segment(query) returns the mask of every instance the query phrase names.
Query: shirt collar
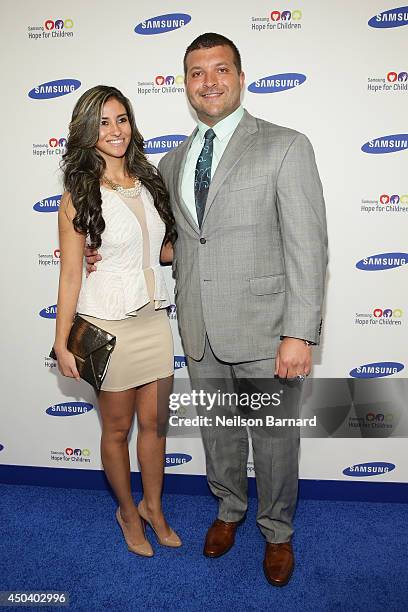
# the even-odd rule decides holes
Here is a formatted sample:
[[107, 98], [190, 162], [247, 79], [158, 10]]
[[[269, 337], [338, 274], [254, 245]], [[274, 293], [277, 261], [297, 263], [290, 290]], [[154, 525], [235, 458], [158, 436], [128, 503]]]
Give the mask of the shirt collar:
[[[218, 122], [213, 128], [213, 129], [218, 140], [222, 141], [225, 138], [233, 133], [241, 120], [245, 111], [241, 105], [236, 110], [225, 118]], [[198, 120], [198, 132], [200, 140], [204, 140], [204, 133], [208, 130], [210, 126]]]

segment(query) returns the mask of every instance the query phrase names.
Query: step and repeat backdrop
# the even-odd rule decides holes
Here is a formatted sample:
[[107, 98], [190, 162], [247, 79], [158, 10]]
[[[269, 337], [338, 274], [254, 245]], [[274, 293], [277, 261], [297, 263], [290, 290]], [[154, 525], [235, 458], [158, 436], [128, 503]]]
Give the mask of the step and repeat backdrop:
[[[59, 166], [66, 142], [68, 125], [74, 103], [85, 90], [97, 84], [114, 84], [132, 100], [138, 126], [145, 138], [147, 154], [154, 164], [189, 135], [196, 124], [184, 92], [182, 60], [186, 46], [200, 33], [214, 30], [234, 40], [241, 52], [246, 81], [242, 104], [255, 116], [305, 132], [314, 145], [327, 203], [330, 255], [322, 344], [315, 352], [314, 378], [328, 381], [319, 400], [326, 415], [342, 406], [341, 417], [319, 438], [301, 440], [301, 478], [382, 482], [408, 482], [404, 432], [397, 430], [406, 411], [408, 287], [408, 127], [407, 112], [408, 72], [408, 8], [386, 0], [321, 0], [233, 2], [170, 0], [123, 0], [116, 6], [106, 0], [35, 1], [17, 0], [2, 3], [3, 124], [2, 237], [2, 345], [2, 396], [0, 443], [0, 462], [5, 465], [101, 469], [99, 450], [100, 427], [95, 396], [89, 385], [60, 377], [54, 361], [48, 357], [54, 335], [59, 267], [57, 216], [62, 190]], [[168, 439], [166, 469], [170, 473], [199, 475], [206, 473], [200, 437], [177, 437]], [[176, 378], [188, 378], [183, 350], [177, 329], [177, 313], [174, 305], [168, 311], [174, 335]], [[357, 401], [352, 385], [360, 380], [372, 385], [370, 399]], [[134, 429], [130, 441], [132, 469], [137, 472]], [[253, 475], [252, 457], [248, 458], [248, 475]], [[169, 289], [173, 282], [168, 272]]]

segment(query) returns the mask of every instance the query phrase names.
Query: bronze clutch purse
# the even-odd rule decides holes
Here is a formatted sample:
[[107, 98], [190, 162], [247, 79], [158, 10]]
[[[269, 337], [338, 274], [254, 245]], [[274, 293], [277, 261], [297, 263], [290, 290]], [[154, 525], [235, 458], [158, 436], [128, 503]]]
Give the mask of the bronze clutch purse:
[[[73, 353], [76, 361], [76, 365], [81, 378], [90, 384], [98, 390], [100, 389], [108, 367], [111, 355], [116, 343], [116, 337], [86, 320], [79, 315], [76, 315], [68, 338], [67, 347], [69, 351]], [[51, 358], [56, 359], [56, 355], [53, 348], [50, 353]]]

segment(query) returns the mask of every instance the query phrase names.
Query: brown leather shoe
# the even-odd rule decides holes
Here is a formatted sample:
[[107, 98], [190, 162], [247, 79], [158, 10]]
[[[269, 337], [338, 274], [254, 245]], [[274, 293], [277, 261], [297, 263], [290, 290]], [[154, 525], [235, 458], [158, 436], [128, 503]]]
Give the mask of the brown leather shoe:
[[216, 519], [207, 532], [203, 553], [205, 556], [213, 558], [221, 556], [229, 551], [233, 545], [235, 540], [235, 533], [239, 522], [226, 522], [219, 519]]
[[289, 581], [292, 575], [294, 567], [294, 556], [292, 546], [290, 542], [284, 543], [266, 543], [265, 555], [263, 565], [265, 576], [269, 583], [275, 586], [285, 586]]

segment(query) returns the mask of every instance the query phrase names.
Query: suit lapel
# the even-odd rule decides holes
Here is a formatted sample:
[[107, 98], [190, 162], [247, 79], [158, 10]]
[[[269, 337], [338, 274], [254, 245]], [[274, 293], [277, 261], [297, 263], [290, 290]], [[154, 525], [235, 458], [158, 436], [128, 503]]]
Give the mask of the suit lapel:
[[199, 234], [199, 229], [184, 201], [182, 197], [182, 180], [188, 152], [197, 132], [197, 127], [186, 141], [178, 149], [176, 155], [177, 155], [174, 166], [175, 169], [174, 174], [174, 189], [176, 196], [177, 203], [182, 213], [186, 220], [195, 232]]
[[210, 185], [203, 220], [203, 224], [221, 186], [235, 166], [247, 150], [255, 144], [258, 129], [255, 118], [245, 111], [244, 115], [231, 138], [222, 156]]

